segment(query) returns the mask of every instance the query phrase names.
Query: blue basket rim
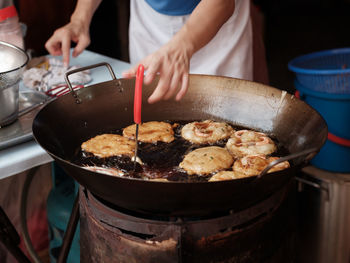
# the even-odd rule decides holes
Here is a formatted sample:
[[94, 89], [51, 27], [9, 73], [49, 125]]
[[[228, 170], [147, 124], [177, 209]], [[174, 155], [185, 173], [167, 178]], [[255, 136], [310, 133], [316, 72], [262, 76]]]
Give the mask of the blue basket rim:
[[305, 55], [299, 56], [291, 60], [288, 64], [288, 69], [296, 73], [309, 74], [320, 74], [324, 75], [339, 74], [350, 73], [350, 68], [346, 69], [311, 69], [302, 68], [294, 65], [295, 64], [299, 62], [307, 60], [307, 59], [320, 57], [326, 55], [330, 55], [342, 53], [350, 53], [350, 48], [341, 48], [337, 49], [326, 50], [310, 53]]
[[294, 82], [295, 89], [301, 92], [311, 96], [325, 99], [330, 100], [350, 100], [350, 94], [331, 93], [322, 92], [313, 90], [310, 89], [301, 84], [300, 83], [299, 81], [295, 79]]

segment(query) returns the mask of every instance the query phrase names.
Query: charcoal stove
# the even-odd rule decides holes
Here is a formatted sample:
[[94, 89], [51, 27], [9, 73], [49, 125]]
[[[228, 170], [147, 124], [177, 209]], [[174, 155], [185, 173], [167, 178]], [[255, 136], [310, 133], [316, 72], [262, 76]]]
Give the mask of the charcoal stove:
[[94, 195], [86, 189], [81, 187], [79, 193], [81, 262], [158, 262], [252, 262], [292, 262], [294, 246], [293, 242], [294, 238], [293, 221], [293, 200], [289, 185], [262, 201], [247, 209], [240, 211], [228, 211], [222, 214], [199, 217], [170, 217], [145, 215], [126, 210], [107, 203]]

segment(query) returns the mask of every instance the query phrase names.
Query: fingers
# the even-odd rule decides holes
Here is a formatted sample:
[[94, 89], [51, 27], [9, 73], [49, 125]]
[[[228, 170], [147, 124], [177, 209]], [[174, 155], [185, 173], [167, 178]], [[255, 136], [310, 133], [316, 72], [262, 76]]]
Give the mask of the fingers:
[[161, 66], [159, 60], [157, 60], [154, 62], [153, 63], [151, 62], [149, 66], [146, 59], [145, 63], [146, 75], [144, 79], [144, 83], [147, 85], [151, 83], [154, 79], [158, 72], [160, 73], [161, 69]]
[[[152, 104], [164, 98], [165, 95], [169, 89], [169, 88], [171, 81], [171, 71], [159, 70], [158, 68], [157, 70], [155, 66], [153, 66], [148, 69], [146, 77], [148, 76], [148, 81], [153, 81], [154, 78], [157, 72], [160, 72], [160, 77], [157, 86], [154, 91], [148, 99], [148, 102]], [[150, 74], [150, 76], [147, 75]]]
[[189, 77], [188, 73], [184, 73], [186, 74], [183, 74], [181, 84], [181, 88], [179, 92], [177, 94], [175, 100], [178, 101], [182, 99], [186, 93], [188, 89], [189, 83]]
[[83, 35], [85, 36], [81, 36], [77, 42], [77, 44], [72, 53], [73, 57], [76, 57], [81, 54], [90, 43], [90, 38], [91, 37]]
[[144, 79], [144, 84], [148, 85], [152, 83], [157, 75], [159, 73], [159, 80], [156, 87], [151, 95], [148, 99], [148, 103], [154, 103], [160, 100], [165, 100], [169, 99], [178, 91], [175, 99], [180, 100], [185, 94], [188, 88], [188, 80], [189, 58], [185, 53], [184, 55], [181, 49], [173, 49], [166, 46], [145, 58], [136, 65], [123, 73], [123, 77], [128, 78], [135, 77], [137, 70], [139, 64], [143, 64], [146, 72]]
[[79, 55], [90, 43], [90, 38], [88, 30], [83, 24], [70, 22], [70, 23], [56, 30], [49, 40], [45, 43], [45, 47], [51, 55], [57, 56], [62, 54], [63, 58], [63, 63], [65, 66], [69, 66], [70, 55], [71, 41], [76, 42], [77, 44], [73, 51], [72, 55], [75, 57]]
[[61, 41], [61, 45], [63, 60], [63, 64], [66, 68], [67, 67], [69, 66], [70, 52], [71, 40], [69, 36], [64, 36]]
[[170, 78], [163, 78], [161, 77], [156, 88], [152, 94], [148, 99], [148, 102], [152, 104], [161, 100], [167, 100], [171, 98], [174, 94], [180, 85], [181, 83], [181, 87], [177, 94], [175, 98], [176, 102], [182, 99], [186, 93], [188, 89], [188, 82], [189, 84], [188, 77], [188, 73], [184, 73], [181, 78], [183, 80], [179, 81], [181, 77], [175, 73], [174, 78], [171, 79], [171, 83], [169, 79]]
[[47, 49], [50, 54], [55, 56], [62, 55], [61, 45], [60, 41], [55, 41], [57, 40], [53, 37], [51, 37], [45, 44], [45, 48]]
[[178, 71], [175, 71], [172, 77], [168, 90], [165, 95], [164, 98], [166, 100], [170, 99], [172, 97], [179, 86], [180, 78], [181, 77]]
[[54, 39], [50, 39], [50, 40], [46, 42], [45, 47], [51, 55], [56, 56], [63, 56], [63, 62], [64, 66], [68, 66], [69, 65], [70, 47], [70, 38], [69, 40], [65, 39], [60, 39], [62, 40], [57, 41]]
[[65, 35], [62, 37], [58, 37], [57, 35], [53, 35], [45, 44], [45, 47], [51, 55], [56, 56], [63, 56], [63, 62], [64, 66], [68, 66], [69, 64], [70, 49], [70, 45], [71, 41], [69, 36]]
[[[146, 85], [150, 84], [159, 72], [160, 76], [157, 86], [151, 95], [148, 99], [148, 102], [152, 104], [161, 100], [167, 100], [171, 98], [180, 87], [180, 89], [176, 97], [177, 101], [182, 99], [186, 92], [188, 88], [188, 72], [184, 68], [181, 70], [177, 70], [163, 71], [156, 66], [154, 64], [148, 68], [145, 65], [145, 69], [147, 70], [144, 82]], [[131, 78], [136, 76], [138, 65], [141, 64], [147, 65], [145, 61], [143, 63], [139, 63], [122, 73], [124, 78]]]
[[139, 64], [136, 65], [126, 71], [122, 72], [123, 79], [124, 78], [131, 78], [136, 76], [137, 69]]
[[161, 77], [156, 88], [150, 97], [148, 98], [148, 102], [151, 104], [161, 100], [164, 96], [168, 90], [169, 84], [169, 79], [162, 77]]

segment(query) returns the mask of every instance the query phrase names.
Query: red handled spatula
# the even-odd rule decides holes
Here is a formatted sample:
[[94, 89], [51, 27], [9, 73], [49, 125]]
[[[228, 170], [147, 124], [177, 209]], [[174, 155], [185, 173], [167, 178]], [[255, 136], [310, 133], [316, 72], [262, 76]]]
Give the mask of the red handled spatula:
[[144, 71], [144, 65], [140, 64], [137, 71], [136, 76], [135, 86], [134, 101], [134, 121], [136, 125], [135, 138], [135, 143], [134, 164], [134, 171], [136, 168], [136, 160], [138, 148], [138, 136], [139, 124], [141, 124], [141, 117], [142, 97], [142, 90]]

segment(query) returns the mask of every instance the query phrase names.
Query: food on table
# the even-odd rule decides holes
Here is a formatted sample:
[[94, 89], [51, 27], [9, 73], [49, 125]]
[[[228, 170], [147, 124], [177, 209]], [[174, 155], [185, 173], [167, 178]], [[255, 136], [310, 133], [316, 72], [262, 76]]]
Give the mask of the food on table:
[[222, 122], [217, 122], [210, 120], [206, 120], [201, 122], [192, 122], [187, 124], [182, 128], [181, 133], [182, 137], [187, 140], [193, 143], [202, 144], [212, 144], [218, 141], [229, 138], [234, 131], [234, 130], [229, 124]]

